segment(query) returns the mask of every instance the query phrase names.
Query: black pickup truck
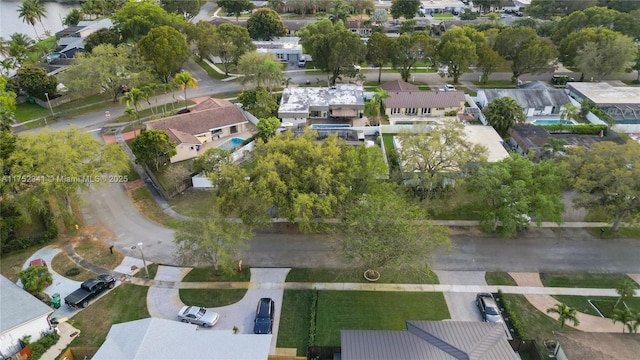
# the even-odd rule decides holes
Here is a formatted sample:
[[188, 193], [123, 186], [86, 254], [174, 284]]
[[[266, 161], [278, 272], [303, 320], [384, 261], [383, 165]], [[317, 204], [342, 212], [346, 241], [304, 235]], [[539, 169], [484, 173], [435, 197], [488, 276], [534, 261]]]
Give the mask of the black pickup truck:
[[75, 308], [81, 307], [84, 308], [88, 306], [88, 301], [108, 288], [110, 289], [114, 287], [116, 282], [115, 278], [112, 276], [107, 274], [105, 275], [100, 275], [96, 278], [89, 279], [82, 283], [80, 288], [72, 293], [65, 297], [65, 303], [69, 306]]

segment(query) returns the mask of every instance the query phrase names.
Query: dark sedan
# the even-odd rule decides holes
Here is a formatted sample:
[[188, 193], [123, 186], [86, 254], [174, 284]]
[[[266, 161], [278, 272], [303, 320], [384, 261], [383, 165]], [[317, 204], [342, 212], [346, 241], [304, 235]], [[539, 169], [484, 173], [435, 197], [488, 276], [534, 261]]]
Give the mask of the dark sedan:
[[274, 301], [270, 298], [261, 298], [258, 303], [256, 312], [254, 328], [254, 334], [269, 334], [272, 332], [274, 317]]

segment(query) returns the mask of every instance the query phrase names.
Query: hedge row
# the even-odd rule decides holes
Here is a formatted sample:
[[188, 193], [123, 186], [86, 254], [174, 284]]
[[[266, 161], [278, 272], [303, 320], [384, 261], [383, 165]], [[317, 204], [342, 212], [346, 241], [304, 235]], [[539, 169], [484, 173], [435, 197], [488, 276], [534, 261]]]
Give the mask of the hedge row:
[[44, 353], [58, 342], [60, 336], [57, 332], [53, 332], [41, 337], [38, 341], [28, 344], [32, 352], [31, 356], [29, 356], [28, 360], [36, 360], [41, 358]]
[[526, 334], [523, 325], [518, 316], [515, 310], [511, 308], [511, 304], [507, 302], [502, 291], [499, 288], [497, 297], [502, 304], [512, 325], [520, 339], [525, 338]]
[[588, 124], [570, 125], [560, 124], [555, 125], [542, 125], [549, 133], [569, 133], [573, 134], [594, 135], [599, 135], [601, 130], [606, 137], [608, 130], [608, 125]]

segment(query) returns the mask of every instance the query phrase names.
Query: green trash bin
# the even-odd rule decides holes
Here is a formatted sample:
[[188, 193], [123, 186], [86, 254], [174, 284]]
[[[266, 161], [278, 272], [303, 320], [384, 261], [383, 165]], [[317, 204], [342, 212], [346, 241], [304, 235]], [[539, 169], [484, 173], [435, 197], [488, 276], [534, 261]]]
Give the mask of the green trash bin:
[[51, 302], [52, 306], [55, 310], [56, 309], [60, 308], [61, 304], [60, 294], [59, 293], [55, 293], [52, 295]]
[[35, 99], [31, 97], [29, 97], [28, 99], [27, 97], [27, 102], [30, 104], [35, 104]]

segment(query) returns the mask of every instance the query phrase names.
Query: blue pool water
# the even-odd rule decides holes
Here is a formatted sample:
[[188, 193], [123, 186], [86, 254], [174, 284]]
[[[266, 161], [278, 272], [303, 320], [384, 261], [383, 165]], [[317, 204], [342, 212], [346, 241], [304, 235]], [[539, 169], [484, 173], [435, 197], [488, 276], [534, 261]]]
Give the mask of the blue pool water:
[[218, 148], [224, 149], [227, 150], [232, 151], [239, 147], [245, 140], [245, 139], [234, 137], [219, 145]]
[[575, 125], [575, 122], [571, 121], [571, 120], [551, 119], [537, 119], [532, 122], [532, 124], [537, 125]]
[[311, 127], [313, 129], [327, 129], [346, 128], [351, 128], [351, 125], [347, 124], [312, 124]]

